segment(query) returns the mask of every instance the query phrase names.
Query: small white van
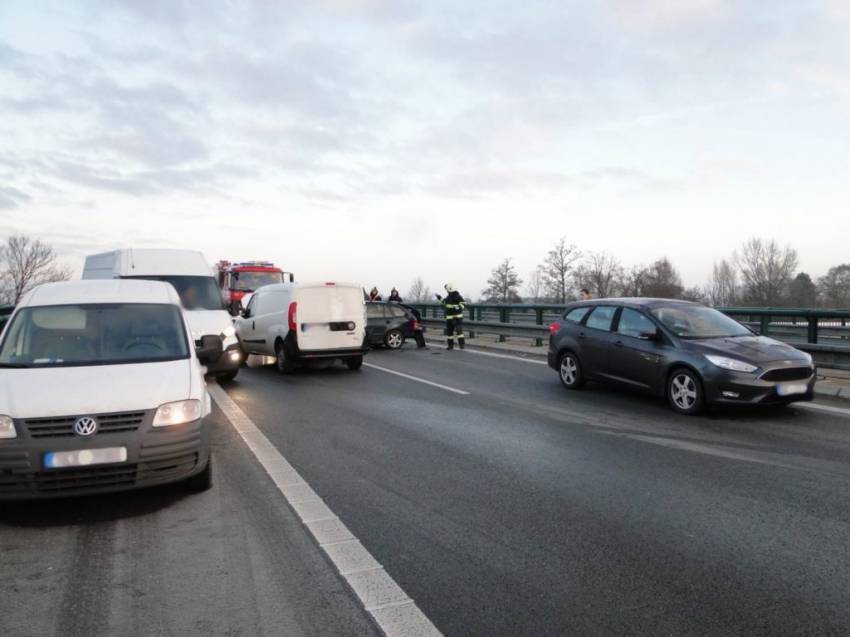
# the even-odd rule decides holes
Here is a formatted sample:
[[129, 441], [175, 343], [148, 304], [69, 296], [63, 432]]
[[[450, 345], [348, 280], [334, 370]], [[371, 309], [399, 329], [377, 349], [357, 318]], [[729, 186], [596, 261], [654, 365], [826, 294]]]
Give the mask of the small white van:
[[287, 283], [270, 285], [259, 288], [252, 296], [241, 316], [236, 319], [236, 332], [246, 353], [275, 357], [277, 367], [282, 372], [293, 372], [302, 362], [314, 359], [341, 359], [352, 371], [360, 368], [368, 348], [366, 337], [366, 313], [362, 286], [350, 283], [325, 282], [321, 283]]
[[211, 268], [207, 263], [202, 253], [197, 251], [173, 249], [122, 249], [86, 257], [82, 279], [138, 279], [164, 281], [175, 287], [181, 299], [195, 342], [199, 344], [202, 337], [208, 335], [220, 335], [223, 340], [223, 355], [208, 365], [208, 373], [223, 380], [232, 380], [236, 376], [244, 358], [236, 335], [231, 316], [225, 308], [222, 295]]
[[0, 499], [23, 499], [119, 491], [185, 480], [197, 491], [211, 485], [210, 443], [206, 418], [212, 409], [201, 366], [222, 353], [220, 337], [204, 336], [201, 348], [196, 350], [180, 300], [172, 286], [157, 281], [77, 281], [41, 285], [24, 296], [0, 336]]

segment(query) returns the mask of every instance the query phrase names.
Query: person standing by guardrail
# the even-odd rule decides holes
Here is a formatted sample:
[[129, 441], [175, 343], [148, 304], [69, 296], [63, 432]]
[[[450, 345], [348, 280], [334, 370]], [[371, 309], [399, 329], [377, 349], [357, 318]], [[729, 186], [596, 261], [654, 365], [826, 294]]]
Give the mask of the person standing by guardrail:
[[447, 295], [445, 299], [437, 293], [436, 297], [445, 307], [446, 324], [447, 346], [448, 350], [453, 350], [455, 340], [459, 343], [460, 349], [464, 349], [465, 343], [463, 331], [463, 322], [465, 303], [464, 299], [452, 284], [445, 284], [445, 288]]

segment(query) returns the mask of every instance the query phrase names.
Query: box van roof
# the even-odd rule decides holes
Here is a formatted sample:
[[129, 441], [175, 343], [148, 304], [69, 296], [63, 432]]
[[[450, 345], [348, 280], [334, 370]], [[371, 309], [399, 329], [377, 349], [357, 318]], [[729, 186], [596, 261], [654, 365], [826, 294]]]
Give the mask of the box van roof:
[[180, 305], [180, 298], [171, 284], [157, 281], [106, 279], [95, 280], [73, 281], [43, 284], [28, 292], [20, 302], [19, 307], [76, 304], [119, 303], [142, 303]]
[[201, 276], [213, 276], [213, 269], [207, 262], [202, 253], [198, 251], [177, 249], [123, 249], [87, 256], [82, 279], [115, 278], [123, 276], [168, 275]]
[[259, 288], [254, 294], [261, 293], [266, 293], [275, 291], [299, 289], [324, 288], [328, 287], [339, 288], [352, 288], [362, 290], [362, 286], [356, 283], [342, 282], [309, 282], [305, 283], [299, 282], [287, 282], [283, 283], [266, 285]]

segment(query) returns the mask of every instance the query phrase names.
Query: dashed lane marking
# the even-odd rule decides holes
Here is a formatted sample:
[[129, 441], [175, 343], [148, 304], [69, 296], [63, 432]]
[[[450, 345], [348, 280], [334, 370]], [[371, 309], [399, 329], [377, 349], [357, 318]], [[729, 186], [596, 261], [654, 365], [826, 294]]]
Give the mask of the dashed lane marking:
[[793, 406], [801, 408], [813, 410], [850, 416], [850, 409], [836, 407], [808, 402], [806, 403], [797, 403]]
[[414, 381], [431, 386], [460, 395], [469, 395], [469, 392], [461, 390], [438, 383], [397, 371], [369, 363], [363, 363], [364, 366]]
[[[219, 385], [212, 383], [207, 386], [210, 394], [231, 424], [239, 434], [335, 567], [375, 622], [387, 637], [428, 637], [441, 635], [434, 625], [377, 561], [303, 479], [278, 450]], [[442, 387], [451, 391], [460, 391]]]

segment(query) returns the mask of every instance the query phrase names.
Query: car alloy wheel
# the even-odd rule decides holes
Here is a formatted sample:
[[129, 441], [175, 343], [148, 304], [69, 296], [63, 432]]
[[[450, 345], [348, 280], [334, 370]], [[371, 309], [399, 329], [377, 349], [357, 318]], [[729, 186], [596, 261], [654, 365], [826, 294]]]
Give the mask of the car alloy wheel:
[[583, 381], [580, 365], [574, 354], [567, 352], [562, 355], [560, 360], [559, 371], [560, 378], [565, 387], [572, 389], [580, 387]]
[[402, 345], [404, 340], [402, 335], [400, 331], [396, 330], [391, 330], [386, 334], [385, 339], [385, 343], [388, 348], [393, 349], [399, 349]]
[[679, 370], [674, 372], [669, 381], [669, 397], [671, 404], [675, 410], [681, 413], [696, 413], [702, 407], [702, 397], [701, 393], [702, 389], [698, 379], [692, 372], [684, 370]]

